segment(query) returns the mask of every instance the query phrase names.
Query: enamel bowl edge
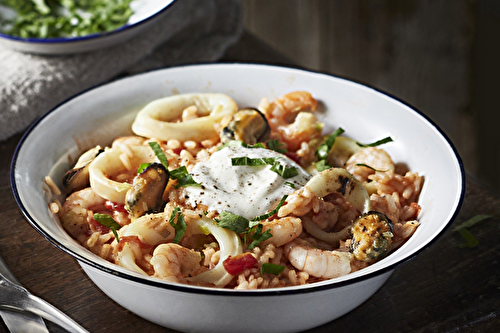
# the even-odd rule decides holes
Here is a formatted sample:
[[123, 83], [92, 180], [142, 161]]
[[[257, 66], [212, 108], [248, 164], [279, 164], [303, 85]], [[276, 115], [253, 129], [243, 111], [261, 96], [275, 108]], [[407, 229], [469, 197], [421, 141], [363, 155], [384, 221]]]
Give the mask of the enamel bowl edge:
[[[176, 67], [147, 73], [123, 79], [95, 88], [76, 96], [49, 112], [30, 128], [21, 140], [12, 160], [11, 180], [14, 196], [26, 219], [53, 245], [77, 259], [92, 281], [111, 298], [126, 308], [144, 318], [160, 325], [182, 331], [225, 332], [263, 330], [267, 332], [287, 332], [304, 330], [329, 322], [350, 311], [368, 299], [389, 277], [395, 268], [415, 258], [439, 238], [457, 215], [463, 200], [465, 189], [463, 165], [453, 145], [437, 126], [420, 112], [384, 93], [356, 82], [325, 74], [283, 67], [251, 64], [209, 64]], [[419, 218], [421, 225], [413, 237], [395, 252], [374, 265], [343, 277], [310, 285], [266, 290], [241, 291], [213, 289], [172, 284], [135, 274], [103, 260], [83, 248], [67, 235], [48, 208], [49, 195], [43, 180], [47, 174], [59, 183], [63, 174], [80, 153], [93, 146], [108, 144], [118, 135], [131, 133], [129, 129], [135, 113], [150, 100], [174, 94], [196, 92], [221, 92], [233, 97], [240, 107], [256, 106], [262, 97], [272, 99], [295, 90], [308, 90], [319, 100], [323, 110], [319, 114], [328, 131], [342, 126], [346, 134], [361, 142], [372, 142], [389, 135], [395, 140], [384, 147], [396, 162], [403, 162], [426, 178], [419, 203], [423, 208]], [[175, 308], [163, 311], [168, 304], [176, 304]], [[195, 308], [197, 316], [188, 316]], [[135, 302], [139, 296], [146, 301]], [[273, 322], [272, 328], [266, 323]]]

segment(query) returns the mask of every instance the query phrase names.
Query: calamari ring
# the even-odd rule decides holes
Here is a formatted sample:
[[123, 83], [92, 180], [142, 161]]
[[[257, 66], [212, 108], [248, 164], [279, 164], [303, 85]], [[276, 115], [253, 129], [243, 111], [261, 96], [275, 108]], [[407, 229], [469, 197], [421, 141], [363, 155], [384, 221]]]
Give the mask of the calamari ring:
[[[177, 95], [158, 99], [148, 104], [138, 113], [132, 126], [133, 132], [138, 135], [167, 141], [173, 139], [184, 141], [192, 140], [201, 141], [217, 138], [218, 134], [214, 128], [214, 124], [218, 123], [226, 116], [230, 116], [237, 112], [238, 107], [234, 100], [225, 94], [217, 93], [197, 93]], [[176, 122], [181, 118], [183, 110], [191, 106], [196, 106], [197, 110], [198, 118], [188, 120], [181, 122]]]
[[[124, 182], [113, 181], [109, 176], [128, 170], [119, 156], [126, 153], [118, 147], [107, 149], [96, 157], [89, 165], [89, 175], [91, 187], [96, 194], [107, 200], [120, 204], [124, 204], [126, 192], [131, 188], [131, 184]], [[150, 163], [156, 160], [153, 150], [145, 146], [128, 146], [133, 153], [132, 157], [127, 155], [132, 167], [137, 167], [142, 163]]]
[[[343, 168], [329, 168], [312, 177], [305, 186], [309, 187], [313, 194], [319, 197], [324, 197], [331, 193], [337, 192], [343, 195], [350, 204], [356, 209], [362, 213], [366, 212], [370, 210], [370, 201], [369, 194], [359, 181]], [[331, 244], [338, 244], [339, 240], [346, 238], [348, 235], [348, 227], [336, 232], [327, 232], [323, 230], [313, 222], [311, 218], [304, 216], [302, 219], [304, 228], [315, 237]]]

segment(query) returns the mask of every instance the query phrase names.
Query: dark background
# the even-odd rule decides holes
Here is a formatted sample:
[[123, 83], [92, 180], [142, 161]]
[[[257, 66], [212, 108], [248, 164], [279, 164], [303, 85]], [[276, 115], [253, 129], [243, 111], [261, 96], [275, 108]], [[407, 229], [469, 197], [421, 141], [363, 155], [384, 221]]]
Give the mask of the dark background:
[[362, 82], [387, 92], [407, 102], [431, 118], [452, 140], [463, 160], [467, 172], [476, 177], [494, 192], [500, 194], [500, 118], [497, 99], [500, 95], [498, 79], [500, 72], [500, 0], [350, 0], [242, 0], [244, 11], [244, 22], [247, 29], [298, 65], [306, 68], [335, 74]]

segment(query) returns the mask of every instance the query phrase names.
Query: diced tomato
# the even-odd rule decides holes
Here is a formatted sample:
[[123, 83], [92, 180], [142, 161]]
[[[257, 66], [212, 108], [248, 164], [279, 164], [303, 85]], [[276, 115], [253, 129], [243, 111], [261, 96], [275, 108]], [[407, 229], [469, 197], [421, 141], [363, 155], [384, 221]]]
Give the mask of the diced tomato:
[[246, 269], [253, 267], [257, 264], [257, 260], [252, 254], [248, 253], [244, 253], [234, 256], [235, 257], [230, 256], [225, 260], [223, 261], [223, 265], [225, 269], [228, 273], [232, 275], [236, 275], [242, 272]]
[[177, 148], [173, 149], [173, 152], [178, 155], [180, 155], [180, 154], [183, 149], [184, 148]]
[[126, 209], [124, 204], [121, 204], [115, 203], [109, 200], [105, 202], [105, 207], [110, 210], [112, 211], [116, 211], [124, 213], [127, 213]]

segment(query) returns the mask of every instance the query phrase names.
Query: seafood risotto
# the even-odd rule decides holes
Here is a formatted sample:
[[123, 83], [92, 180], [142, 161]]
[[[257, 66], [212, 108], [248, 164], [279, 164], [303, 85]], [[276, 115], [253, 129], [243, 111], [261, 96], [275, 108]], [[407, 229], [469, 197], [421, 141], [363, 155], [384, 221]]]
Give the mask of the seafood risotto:
[[[332, 133], [323, 133], [323, 125], [316, 116], [317, 100], [307, 91], [295, 91], [271, 101], [264, 97], [256, 108], [240, 108], [228, 95], [197, 93], [171, 96], [153, 101], [139, 111], [132, 125], [135, 136], [117, 137], [109, 147], [97, 146], [82, 154], [73, 168], [62, 179], [64, 200], [53, 200], [49, 205], [52, 212], [58, 215], [64, 229], [83, 246], [104, 259], [138, 273], [173, 282], [212, 287], [242, 289], [273, 288], [306, 284], [342, 276], [361, 269], [381, 259], [403, 244], [419, 228], [417, 218], [421, 209], [417, 202], [424, 178], [401, 163], [395, 163], [382, 147], [393, 140], [389, 137], [370, 143], [358, 143], [339, 127]], [[46, 180], [55, 193], [58, 189], [48, 176]]]

